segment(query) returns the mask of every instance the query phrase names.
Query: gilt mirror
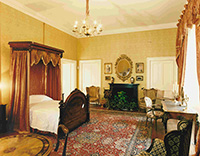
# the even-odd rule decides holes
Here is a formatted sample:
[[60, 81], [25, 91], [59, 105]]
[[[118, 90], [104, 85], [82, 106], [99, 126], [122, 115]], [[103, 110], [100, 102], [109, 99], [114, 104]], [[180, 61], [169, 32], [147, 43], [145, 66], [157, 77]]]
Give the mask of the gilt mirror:
[[124, 54], [123, 54], [116, 60], [115, 67], [115, 73], [117, 74], [118, 78], [122, 80], [123, 81], [127, 80], [131, 75], [133, 66], [133, 64], [130, 58]]

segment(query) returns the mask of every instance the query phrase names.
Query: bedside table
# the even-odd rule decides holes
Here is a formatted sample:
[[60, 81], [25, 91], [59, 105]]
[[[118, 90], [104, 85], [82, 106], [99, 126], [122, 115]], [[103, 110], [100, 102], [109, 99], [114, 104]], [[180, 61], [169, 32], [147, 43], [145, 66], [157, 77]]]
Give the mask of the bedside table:
[[0, 133], [2, 133], [6, 132], [6, 104], [0, 104]]

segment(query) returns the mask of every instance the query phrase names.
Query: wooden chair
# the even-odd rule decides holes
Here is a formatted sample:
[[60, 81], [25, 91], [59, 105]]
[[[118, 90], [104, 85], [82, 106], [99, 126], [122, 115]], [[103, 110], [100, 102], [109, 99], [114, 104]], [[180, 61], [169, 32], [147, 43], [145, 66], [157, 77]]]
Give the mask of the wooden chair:
[[147, 126], [147, 122], [150, 117], [152, 123], [152, 119], [156, 120], [155, 121], [155, 125], [157, 131], [157, 121], [158, 119], [162, 119], [163, 121], [164, 115], [164, 110], [162, 108], [162, 104], [153, 104], [151, 99], [149, 97], [145, 97], [144, 99], [146, 106], [146, 124]]
[[189, 152], [191, 136], [192, 128], [192, 120], [188, 120], [182, 119], [177, 125], [177, 130], [174, 130], [166, 134], [164, 138], [164, 141], [160, 139], [156, 138], [152, 140], [152, 143], [149, 148], [145, 151], [140, 152], [137, 156], [159, 156], [189, 156]]
[[88, 87], [86, 87], [87, 94], [89, 95], [89, 101], [90, 103], [93, 102], [97, 102], [95, 103], [100, 104], [100, 87], [92, 86]]

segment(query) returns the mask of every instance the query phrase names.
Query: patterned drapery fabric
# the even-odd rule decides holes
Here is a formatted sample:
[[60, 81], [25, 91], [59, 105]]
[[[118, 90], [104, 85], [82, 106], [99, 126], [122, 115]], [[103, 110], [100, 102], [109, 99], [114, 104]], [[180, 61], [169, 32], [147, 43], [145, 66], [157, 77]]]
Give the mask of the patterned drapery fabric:
[[[181, 88], [183, 85], [185, 73], [185, 59], [187, 47], [187, 35], [188, 37], [187, 30], [188, 28], [192, 28], [193, 25], [196, 25], [196, 41], [197, 61], [197, 72], [199, 84], [200, 86], [200, 0], [187, 0], [188, 2], [184, 7], [186, 8], [183, 10], [177, 25], [178, 27], [177, 31], [176, 46], [176, 59], [179, 71], [179, 90], [180, 92]], [[198, 142], [196, 148], [198, 150], [196, 150], [200, 155], [200, 133], [199, 131]]]
[[[179, 78], [179, 92], [184, 84], [185, 70], [185, 64], [187, 48], [188, 29], [188, 28], [192, 28], [193, 24], [195, 24], [198, 28], [200, 25], [200, 0], [188, 0], [188, 5], [187, 3], [184, 7], [186, 8], [182, 11], [182, 15], [181, 15], [177, 25], [178, 26], [177, 30], [176, 45], [176, 59], [179, 70], [178, 72]], [[197, 58], [199, 58], [199, 51], [197, 46]], [[200, 68], [200, 64], [198, 60], [196, 61], [198, 62], [197, 65], [198, 69]], [[196, 35], [198, 35], [198, 31], [200, 31], [197, 29]], [[197, 42], [198, 44], [199, 40], [197, 37]], [[198, 77], [200, 77], [200, 73], [199, 72]]]

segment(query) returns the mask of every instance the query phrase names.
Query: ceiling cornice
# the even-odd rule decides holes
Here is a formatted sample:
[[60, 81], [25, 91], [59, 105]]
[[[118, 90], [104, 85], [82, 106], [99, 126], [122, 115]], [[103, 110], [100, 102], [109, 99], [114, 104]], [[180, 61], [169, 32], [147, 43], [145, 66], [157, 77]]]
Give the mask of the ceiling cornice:
[[[36, 13], [30, 9], [21, 5], [21, 4], [14, 0], [0, 0], [0, 2], [1, 2], [7, 5], [24, 13], [40, 21], [45, 23], [62, 31], [76, 38], [78, 38], [72, 31], [72, 30], [67, 29], [67, 28], [57, 24], [53, 21], [51, 21], [44, 17], [39, 14]], [[100, 36], [107, 35], [117, 34], [124, 33], [128, 33], [141, 31], [156, 30], [161, 29], [176, 28], [176, 24], [178, 23], [165, 23], [167, 24], [152, 25], [139, 27], [135, 27], [122, 29], [108, 30], [104, 30]]]
[[23, 13], [28, 15], [40, 21], [50, 25], [51, 26], [52, 26], [66, 33], [75, 37], [76, 37], [71, 30], [69, 30], [66, 28], [62, 26], [56, 24], [55, 22], [51, 21], [44, 17], [39, 14], [36, 13], [30, 9], [26, 7], [23, 7], [21, 4], [14, 0], [0, 0], [0, 2], [1, 2], [13, 8], [18, 10], [19, 11], [23, 12]]
[[109, 31], [104, 31], [104, 34], [101, 35], [109, 35], [114, 34], [127, 33], [136, 32], [143, 31], [154, 30], [165, 29], [174, 28], [178, 27], [175, 25], [178, 23], [165, 23], [167, 24], [152, 25], [137, 27], [128, 28], [124, 29], [117, 29]]

